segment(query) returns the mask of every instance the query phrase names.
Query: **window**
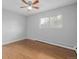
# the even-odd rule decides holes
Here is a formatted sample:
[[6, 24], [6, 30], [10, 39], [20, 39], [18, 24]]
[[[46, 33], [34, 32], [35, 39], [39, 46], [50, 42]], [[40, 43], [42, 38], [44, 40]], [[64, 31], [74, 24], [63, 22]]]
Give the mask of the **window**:
[[62, 21], [63, 20], [62, 17], [63, 19], [62, 15], [56, 15], [58, 16], [49, 17], [45, 17], [40, 19], [40, 28], [62, 28], [62, 24], [63, 26]]

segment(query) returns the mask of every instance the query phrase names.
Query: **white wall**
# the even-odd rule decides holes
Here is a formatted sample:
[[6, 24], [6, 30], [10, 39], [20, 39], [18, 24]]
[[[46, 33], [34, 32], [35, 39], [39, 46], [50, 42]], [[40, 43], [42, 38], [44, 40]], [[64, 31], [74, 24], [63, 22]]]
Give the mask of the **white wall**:
[[15, 41], [23, 39], [26, 35], [25, 36], [26, 28], [25, 30], [26, 24], [25, 26], [26, 22], [26, 17], [23, 15], [16, 14], [15, 12], [9, 11], [5, 9], [2, 10], [2, 17], [3, 15], [2, 19], [3, 17], [2, 22], [2, 40], [3, 44], [9, 43]]
[[[36, 38], [38, 40], [45, 41], [49, 43], [52, 43], [61, 45], [73, 48], [75, 45], [76, 47], [77, 39], [77, 9], [76, 11], [77, 8], [76, 3], [74, 4], [63, 7], [52, 10], [37, 14], [33, 15], [28, 17], [27, 24], [26, 23], [27, 27], [27, 31], [26, 32], [27, 38]], [[59, 29], [49, 28], [45, 29], [47, 28], [43, 29], [40, 29], [39, 25], [40, 23], [40, 18], [50, 16], [54, 16], [55, 15], [63, 15], [63, 28]]]
[[[68, 6], [67, 6], [59, 8], [52, 10], [51, 10], [37, 14], [27, 17], [26, 17], [23, 15], [16, 14], [15, 12], [10, 11], [3, 9], [3, 10], [2, 16], [3, 15], [2, 19], [3, 17], [2, 21], [3, 25], [2, 23], [3, 34], [2, 32], [3, 37], [2, 42], [3, 40], [3, 44], [4, 44], [15, 41], [20, 40], [26, 37], [27, 38], [34, 38], [40, 41], [45, 41], [49, 43], [54, 44], [65, 46], [73, 48], [74, 47], [78, 45], [76, 45], [77, 41], [76, 43], [77, 39], [77, 12], [76, 7], [77, 9], [76, 3]], [[63, 28], [58, 29], [52, 28], [48, 28], [46, 29], [47, 28], [40, 29], [39, 25], [40, 23], [40, 18], [50, 16], [54, 16], [56, 15], [63, 15]]]

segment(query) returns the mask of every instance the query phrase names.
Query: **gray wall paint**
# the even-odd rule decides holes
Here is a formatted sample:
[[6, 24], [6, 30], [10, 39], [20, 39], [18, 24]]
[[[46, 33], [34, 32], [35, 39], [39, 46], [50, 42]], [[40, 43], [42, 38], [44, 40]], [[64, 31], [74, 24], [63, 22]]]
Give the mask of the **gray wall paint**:
[[[26, 26], [27, 30], [26, 28], [27, 31], [26, 32], [27, 38], [35, 38], [39, 40], [46, 41], [46, 42], [58, 44], [70, 47], [72, 47], [76, 46], [77, 36], [77, 12], [76, 8], [77, 8], [76, 4], [71, 4], [73, 5], [70, 5], [63, 7], [48, 11], [34, 15], [28, 17], [27, 24], [26, 23], [27, 27]], [[50, 28], [44, 29], [40, 29], [39, 25], [40, 23], [40, 18], [49, 16], [60, 15], [60, 14], [63, 15], [63, 28], [59, 29]]]
[[[3, 34], [2, 32], [3, 37], [2, 37], [3, 39], [2, 40], [4, 45], [7, 41], [8, 42], [14, 41], [22, 39], [26, 37], [27, 38], [34, 38], [39, 40], [44, 41], [51, 43], [57, 44], [65, 46], [72, 47], [76, 46], [77, 36], [77, 15], [76, 11], [77, 12], [76, 8], [77, 8], [76, 4], [72, 4], [74, 5], [71, 5], [63, 7], [48, 11], [37, 14], [27, 17], [26, 17], [22, 15], [17, 14], [13, 12], [3, 9], [3, 14], [2, 12], [3, 17], [2, 17], [3, 19], [2, 21], [3, 25], [2, 23]], [[40, 18], [45, 17], [54, 16], [56, 15], [63, 15], [63, 28], [58, 29], [52, 28], [48, 28], [46, 29], [47, 28], [40, 29], [39, 25], [40, 23]]]
[[8, 43], [13, 41], [20, 40], [26, 36], [25, 33], [26, 31], [25, 26], [26, 28], [25, 22], [26, 24], [26, 17], [22, 15], [16, 14], [15, 12], [9, 11], [5, 9], [3, 9], [2, 14], [3, 15], [2, 19], [3, 17], [2, 22], [2, 40], [3, 44]]

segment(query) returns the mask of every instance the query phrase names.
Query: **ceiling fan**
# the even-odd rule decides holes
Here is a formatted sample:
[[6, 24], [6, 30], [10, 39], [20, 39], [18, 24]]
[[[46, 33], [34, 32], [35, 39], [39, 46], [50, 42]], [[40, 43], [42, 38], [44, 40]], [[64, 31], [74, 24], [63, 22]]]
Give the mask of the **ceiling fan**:
[[27, 8], [29, 10], [33, 9], [32, 8], [36, 9], [40, 9], [39, 8], [38, 4], [36, 7], [35, 5], [39, 3], [39, 0], [29, 0], [25, 1], [27, 0], [22, 0], [23, 3], [27, 5], [20, 7], [21, 8]]

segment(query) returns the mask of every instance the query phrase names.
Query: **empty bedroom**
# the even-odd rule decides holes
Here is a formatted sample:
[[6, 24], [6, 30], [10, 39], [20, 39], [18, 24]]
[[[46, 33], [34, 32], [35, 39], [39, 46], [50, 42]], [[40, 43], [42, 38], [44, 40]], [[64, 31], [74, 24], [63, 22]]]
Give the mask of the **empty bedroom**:
[[77, 0], [2, 0], [2, 59], [77, 59]]

